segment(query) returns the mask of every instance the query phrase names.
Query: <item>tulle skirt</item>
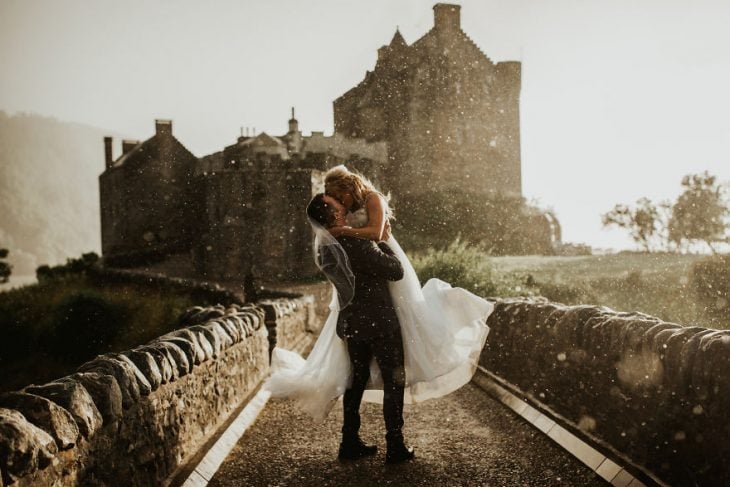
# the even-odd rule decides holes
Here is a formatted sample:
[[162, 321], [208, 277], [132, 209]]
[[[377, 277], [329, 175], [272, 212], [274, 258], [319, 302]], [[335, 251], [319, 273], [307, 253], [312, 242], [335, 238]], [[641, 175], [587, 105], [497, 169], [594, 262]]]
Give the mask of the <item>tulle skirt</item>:
[[[459, 388], [471, 380], [489, 330], [485, 321], [494, 308], [492, 303], [461, 288], [454, 288], [440, 279], [431, 279], [421, 288], [418, 278], [409, 260], [395, 239], [391, 237], [387, 242], [404, 267], [404, 279], [388, 283], [400, 324], [403, 341], [406, 378], [405, 403], [412, 403], [443, 396]], [[333, 296], [329, 315], [311, 352], [306, 360], [297, 353], [276, 347], [272, 352], [272, 374], [263, 386], [275, 397], [288, 397], [294, 399], [299, 407], [316, 419], [324, 419], [351, 382], [351, 366], [345, 342], [336, 335], [336, 326], [338, 314], [336, 292], [333, 288]], [[381, 403], [383, 396], [381, 375], [374, 360], [371, 364], [370, 380], [362, 400]]]

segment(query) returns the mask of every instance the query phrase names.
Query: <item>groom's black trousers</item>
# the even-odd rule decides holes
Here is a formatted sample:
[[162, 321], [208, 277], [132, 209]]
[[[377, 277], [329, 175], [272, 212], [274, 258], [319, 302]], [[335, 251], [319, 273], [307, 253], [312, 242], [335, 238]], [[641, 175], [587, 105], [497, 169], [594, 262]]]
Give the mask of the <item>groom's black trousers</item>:
[[364, 339], [348, 338], [347, 345], [350, 359], [353, 369], [353, 378], [351, 387], [345, 391], [343, 401], [344, 411], [343, 440], [352, 439], [357, 436], [360, 426], [360, 419], [359, 410], [363, 394], [370, 375], [369, 365], [374, 356], [380, 369], [384, 385], [383, 411], [387, 435], [390, 439], [400, 437], [403, 424], [403, 407], [405, 378], [403, 344], [399, 327], [395, 327], [395, 331], [383, 336], [372, 337]]

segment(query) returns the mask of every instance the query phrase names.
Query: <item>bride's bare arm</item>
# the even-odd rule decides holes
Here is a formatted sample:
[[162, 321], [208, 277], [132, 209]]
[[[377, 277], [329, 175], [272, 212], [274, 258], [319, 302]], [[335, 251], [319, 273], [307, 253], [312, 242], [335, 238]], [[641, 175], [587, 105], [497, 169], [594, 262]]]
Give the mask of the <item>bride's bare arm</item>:
[[357, 228], [346, 226], [341, 226], [330, 228], [330, 233], [334, 236], [350, 236], [370, 240], [379, 241], [387, 239], [390, 231], [386, 231], [386, 227], [389, 227], [385, 213], [385, 209], [381, 199], [378, 195], [374, 193], [366, 199], [366, 205], [368, 217], [368, 223], [363, 227]]

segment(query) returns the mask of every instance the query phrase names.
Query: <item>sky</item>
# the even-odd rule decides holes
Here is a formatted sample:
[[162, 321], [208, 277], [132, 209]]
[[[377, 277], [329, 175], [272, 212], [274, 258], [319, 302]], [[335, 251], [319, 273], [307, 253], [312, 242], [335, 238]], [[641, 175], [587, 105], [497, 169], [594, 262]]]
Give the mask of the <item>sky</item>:
[[[333, 130], [332, 101], [358, 83], [374, 67], [378, 47], [389, 42], [397, 27], [410, 45], [433, 26], [433, 1], [419, 0], [221, 0], [217, 1], [159, 0], [153, 2], [109, 0], [0, 0], [0, 111], [34, 113], [91, 125], [133, 138], [146, 139], [154, 133], [154, 118], [172, 118], [174, 135], [199, 157], [232, 143], [244, 127], [275, 134], [285, 134], [292, 105], [304, 133]], [[563, 240], [605, 248], [634, 248], [624, 231], [603, 229], [600, 216], [618, 203], [632, 203], [644, 196], [657, 200], [677, 198], [683, 175], [706, 171], [730, 181], [730, 3], [726, 0], [464, 0], [461, 4], [462, 28], [493, 61], [514, 60], [522, 61], [521, 121], [523, 194], [529, 199], [555, 211], [563, 227]], [[103, 150], [100, 142], [99, 171], [103, 171]]]

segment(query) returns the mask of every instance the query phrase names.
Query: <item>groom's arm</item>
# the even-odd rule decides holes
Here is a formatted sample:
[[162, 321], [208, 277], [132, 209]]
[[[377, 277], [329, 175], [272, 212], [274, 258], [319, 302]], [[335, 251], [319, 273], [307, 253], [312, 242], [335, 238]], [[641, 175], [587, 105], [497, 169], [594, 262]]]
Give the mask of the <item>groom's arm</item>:
[[354, 245], [350, 249], [354, 254], [351, 260], [352, 265], [357, 267], [358, 272], [370, 275], [392, 281], [396, 281], [402, 279], [404, 273], [402, 265], [393, 252], [386, 244], [382, 242], [377, 246], [369, 241], [361, 241]]

